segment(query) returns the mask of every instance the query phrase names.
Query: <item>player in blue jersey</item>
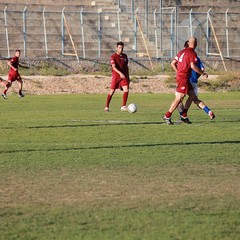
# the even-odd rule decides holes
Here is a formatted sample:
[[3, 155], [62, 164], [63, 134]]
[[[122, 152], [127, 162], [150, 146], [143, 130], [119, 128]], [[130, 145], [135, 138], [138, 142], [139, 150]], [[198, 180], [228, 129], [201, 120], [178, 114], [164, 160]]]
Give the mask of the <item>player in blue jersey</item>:
[[[201, 75], [193, 70], [192, 70], [191, 74], [190, 79], [189, 79], [193, 89], [194, 94], [190, 95], [189, 96], [184, 106], [182, 102], [181, 102], [178, 107], [178, 110], [180, 114], [182, 122], [190, 124], [191, 123], [189, 119], [182, 116], [182, 111], [187, 112], [190, 107], [192, 102], [193, 102], [201, 109], [211, 118], [209, 119], [214, 119], [215, 117], [214, 113], [208, 108], [202, 100], [198, 99], [198, 79]], [[199, 57], [197, 57], [197, 61], [196, 65], [203, 71], [205, 70], [204, 67], [204, 66]], [[184, 45], [184, 48], [188, 48], [188, 41], [186, 41]]]

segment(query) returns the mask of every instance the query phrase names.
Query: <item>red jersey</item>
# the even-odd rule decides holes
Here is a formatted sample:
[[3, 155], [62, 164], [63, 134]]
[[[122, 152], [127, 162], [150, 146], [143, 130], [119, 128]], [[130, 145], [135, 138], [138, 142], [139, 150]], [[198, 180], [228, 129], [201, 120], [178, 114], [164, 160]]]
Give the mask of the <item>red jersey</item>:
[[15, 56], [10, 60], [12, 66], [17, 69], [17, 71], [13, 71], [15, 70], [11, 68], [10, 67], [9, 74], [11, 73], [14, 74], [18, 71], [19, 62], [19, 58]]
[[[129, 74], [128, 63], [128, 59], [127, 55], [123, 53], [120, 55], [119, 55], [116, 53], [115, 53], [111, 56], [110, 61], [111, 65], [114, 64], [115, 64], [115, 66], [127, 79], [128, 81], [129, 79]], [[113, 70], [112, 71], [112, 77], [118, 79], [120, 78], [119, 74]]]
[[21, 80], [21, 77], [19, 73], [18, 72], [19, 61], [19, 57], [15, 56], [10, 60], [12, 66], [16, 69], [17, 69], [16, 71], [10, 67], [8, 75], [8, 80], [10, 81]]
[[192, 86], [190, 83], [190, 78], [192, 69], [191, 68], [191, 63], [197, 64], [197, 55], [194, 50], [195, 49], [188, 47], [190, 48], [186, 48], [180, 51], [175, 58], [175, 59], [177, 62], [177, 70], [176, 81], [177, 83], [176, 92], [180, 92], [181, 93], [186, 94], [190, 91], [188, 90], [192, 90]]
[[191, 75], [191, 63], [197, 64], [197, 55], [194, 50], [195, 49], [188, 47], [190, 48], [186, 48], [180, 51], [175, 58], [175, 59], [177, 62], [177, 79], [189, 79]]

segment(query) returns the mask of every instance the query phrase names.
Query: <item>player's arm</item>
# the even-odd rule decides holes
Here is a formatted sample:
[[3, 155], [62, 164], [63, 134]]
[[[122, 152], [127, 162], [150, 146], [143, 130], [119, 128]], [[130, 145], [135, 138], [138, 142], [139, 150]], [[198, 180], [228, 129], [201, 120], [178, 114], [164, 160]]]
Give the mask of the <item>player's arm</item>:
[[17, 69], [12, 65], [12, 61], [10, 59], [7, 63], [11, 69], [14, 69], [12, 70], [17, 71]]
[[176, 73], [177, 71], [177, 60], [175, 58], [171, 63], [171, 67], [173, 68]]
[[28, 69], [29, 67], [30, 66], [26, 66], [19, 63], [18, 65], [23, 68], [24, 68]]
[[204, 73], [204, 70], [200, 69], [195, 63], [191, 62], [191, 66], [192, 70], [193, 70], [201, 75], [205, 76], [207, 79], [208, 75], [205, 71]]
[[115, 64], [112, 64], [112, 67], [113, 71], [114, 71], [119, 74], [120, 78], [123, 79], [125, 78], [125, 75], [117, 69]]

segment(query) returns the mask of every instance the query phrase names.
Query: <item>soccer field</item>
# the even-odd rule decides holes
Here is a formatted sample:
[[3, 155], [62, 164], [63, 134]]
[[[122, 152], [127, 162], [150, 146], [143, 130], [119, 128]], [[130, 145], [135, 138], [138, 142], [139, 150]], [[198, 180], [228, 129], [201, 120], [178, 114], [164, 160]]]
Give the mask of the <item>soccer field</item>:
[[[193, 105], [188, 113], [192, 124], [176, 124], [170, 127], [162, 120], [162, 116], [168, 110], [174, 94], [130, 94], [128, 103], [137, 103], [138, 111], [134, 114], [120, 111], [122, 94], [114, 95], [109, 112], [103, 112], [106, 95], [83, 94], [75, 95], [54, 95], [30, 96], [20, 99], [13, 95], [6, 100], [1, 99], [0, 104], [1, 131], [0, 150], [0, 239], [149, 239], [204, 239], [209, 240], [238, 239], [240, 234], [240, 102], [239, 92], [213, 93], [200, 94], [200, 98], [215, 112], [216, 119], [212, 120], [201, 110]], [[179, 117], [175, 110], [172, 120], [177, 121]]]

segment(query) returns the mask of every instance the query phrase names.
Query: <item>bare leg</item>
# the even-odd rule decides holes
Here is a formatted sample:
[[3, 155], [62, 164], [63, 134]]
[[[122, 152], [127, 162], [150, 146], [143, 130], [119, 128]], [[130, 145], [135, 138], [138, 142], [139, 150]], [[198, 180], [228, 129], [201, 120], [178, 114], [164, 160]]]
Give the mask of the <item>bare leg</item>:
[[173, 112], [179, 105], [183, 101], [185, 94], [177, 92], [175, 94], [175, 98], [172, 103], [168, 111], [169, 112], [166, 112], [163, 118], [164, 121], [169, 125], [173, 125], [173, 122], [171, 120], [171, 116]]
[[192, 90], [191, 92], [190, 90], [188, 98], [186, 101], [184, 108], [185, 109], [188, 111], [193, 101], [197, 98]]
[[172, 103], [168, 111], [168, 112], [172, 114], [173, 112], [183, 100], [185, 96], [185, 94], [177, 92], [176, 91], [175, 98]]
[[2, 81], [2, 85], [4, 86], [4, 92], [2, 93], [2, 97], [5, 99], [7, 99], [7, 95], [6, 94], [9, 88], [11, 87], [12, 83], [11, 81]]

